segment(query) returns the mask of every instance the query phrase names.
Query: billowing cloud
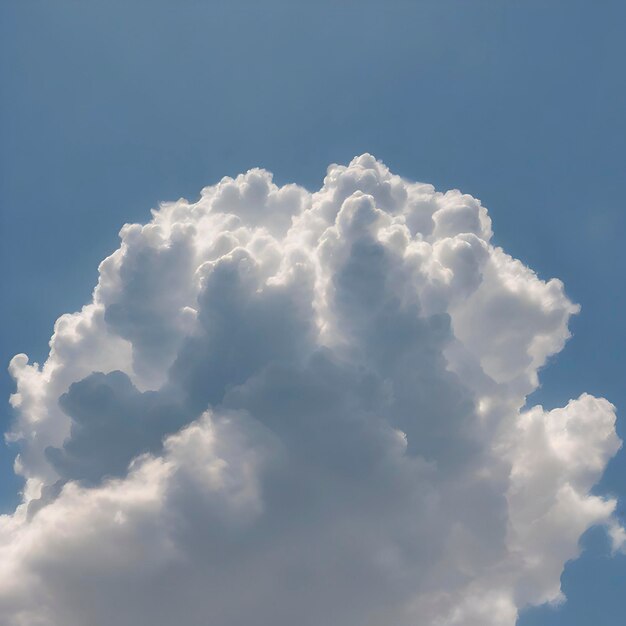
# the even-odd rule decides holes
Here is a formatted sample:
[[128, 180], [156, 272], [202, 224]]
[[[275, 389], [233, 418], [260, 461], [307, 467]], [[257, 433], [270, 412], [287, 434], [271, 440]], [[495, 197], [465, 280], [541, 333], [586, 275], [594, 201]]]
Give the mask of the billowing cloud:
[[21, 446], [15, 469], [26, 478], [24, 501], [13, 514], [0, 517], [0, 622], [9, 626], [171, 626], [240, 626], [252, 624], [279, 626], [514, 626], [520, 607], [561, 599], [559, 578], [566, 561], [577, 556], [579, 536], [592, 525], [605, 524], [617, 546], [626, 536], [613, 517], [616, 502], [591, 493], [618, 446], [613, 405], [585, 394], [559, 409], [526, 408], [526, 397], [538, 386], [538, 371], [568, 340], [568, 318], [578, 311], [556, 278], [546, 282], [491, 243], [491, 221], [478, 200], [455, 190], [440, 194], [429, 185], [404, 181], [366, 153], [345, 166], [330, 165], [322, 188], [313, 194], [293, 184], [278, 188], [267, 171], [256, 170], [203, 189], [199, 201], [164, 204], [146, 225], [125, 225], [119, 249], [103, 261], [91, 304], [57, 321], [47, 361], [41, 366], [18, 354], [10, 365], [17, 384], [13, 438]]

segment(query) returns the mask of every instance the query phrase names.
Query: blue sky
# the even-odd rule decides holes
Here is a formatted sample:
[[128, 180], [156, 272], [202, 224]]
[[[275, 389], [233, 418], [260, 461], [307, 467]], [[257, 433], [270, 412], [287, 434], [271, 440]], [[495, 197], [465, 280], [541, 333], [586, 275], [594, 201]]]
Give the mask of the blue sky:
[[[626, 215], [622, 190], [626, 141], [625, 5], [618, 1], [555, 1], [301, 2], [8, 2], [0, 8], [2, 95], [0, 106], [1, 265], [4, 299], [0, 356], [4, 364], [18, 351], [43, 360], [55, 318], [86, 303], [97, 277], [97, 263], [117, 246], [117, 233], [123, 222], [144, 221], [160, 200], [195, 197], [202, 186], [258, 165], [273, 171], [278, 183], [295, 182], [316, 190], [330, 162], [343, 163], [368, 150], [399, 174], [430, 182], [440, 189], [458, 188], [481, 199], [493, 218], [496, 242], [546, 278], [562, 278], [569, 296], [583, 308], [572, 324], [573, 339], [542, 375], [542, 387], [531, 400], [553, 408], [584, 391], [603, 396], [618, 406], [618, 434], [626, 439], [624, 372], [626, 337], [623, 324]], [[591, 531], [583, 539], [584, 555], [565, 569], [563, 581], [568, 603], [560, 609], [534, 608], [520, 617], [519, 626], [590, 625], [617, 626], [623, 623], [626, 556], [611, 557], [602, 533]], [[620, 513], [626, 518], [626, 453], [613, 459], [597, 492], [621, 496]], [[5, 512], [13, 506], [19, 484], [7, 477], [14, 451], [2, 449], [0, 499]], [[10, 378], [3, 374], [0, 391], [5, 399], [13, 389]], [[6, 402], [2, 411], [3, 431], [11, 419]]]

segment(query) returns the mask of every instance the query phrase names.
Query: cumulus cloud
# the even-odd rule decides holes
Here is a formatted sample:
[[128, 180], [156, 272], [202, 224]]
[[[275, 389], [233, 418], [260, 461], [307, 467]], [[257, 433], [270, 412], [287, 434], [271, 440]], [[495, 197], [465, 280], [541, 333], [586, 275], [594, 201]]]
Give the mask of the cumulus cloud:
[[10, 364], [18, 389], [11, 399], [17, 416], [10, 437], [20, 444], [15, 470], [26, 479], [23, 504], [0, 520], [0, 621], [8, 626], [213, 625], [332, 626], [514, 626], [520, 607], [561, 600], [559, 578], [566, 560], [577, 557], [579, 536], [594, 524], [605, 524], [617, 547], [626, 535], [614, 517], [615, 501], [591, 493], [619, 446], [612, 404], [585, 394], [554, 410], [526, 406], [526, 397], [538, 386], [538, 371], [568, 340], [568, 318], [578, 311], [556, 278], [545, 282], [493, 244], [490, 217], [477, 199], [455, 190], [442, 193], [392, 174], [383, 164], [365, 153], [346, 166], [330, 165], [322, 188], [313, 194], [295, 185], [276, 187], [269, 172], [258, 169], [203, 189], [198, 202], [182, 200], [159, 207], [148, 225], [124, 225], [119, 249], [103, 261], [91, 304], [57, 320], [47, 361], [41, 366], [18, 354]]

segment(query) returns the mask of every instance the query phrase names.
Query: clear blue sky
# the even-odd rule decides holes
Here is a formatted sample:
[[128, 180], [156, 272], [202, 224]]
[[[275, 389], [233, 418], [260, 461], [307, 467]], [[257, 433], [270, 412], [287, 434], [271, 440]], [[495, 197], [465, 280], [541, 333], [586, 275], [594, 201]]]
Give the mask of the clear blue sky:
[[[542, 377], [544, 387], [532, 399], [553, 408], [584, 391], [605, 396], [618, 406], [620, 437], [626, 438], [626, 391], [624, 386], [626, 230], [624, 185], [626, 141], [626, 4], [621, 0], [490, 0], [258, 2], [4, 0], [0, 7], [0, 160], [2, 329], [0, 360], [5, 364], [18, 351], [43, 360], [55, 318], [86, 303], [97, 278], [97, 263], [117, 246], [117, 230], [126, 221], [145, 221], [158, 201], [196, 196], [202, 186], [257, 165], [273, 170], [278, 183], [294, 181], [317, 189], [329, 162], [345, 162], [358, 153], [370, 151], [397, 173], [435, 184], [439, 189], [459, 188], [480, 198], [491, 213], [498, 243], [546, 277], [558, 276], [582, 310], [571, 326], [575, 337]], [[531, 609], [519, 619], [520, 626], [622, 626], [626, 588], [626, 556], [610, 558], [603, 534], [593, 530], [584, 537], [585, 554], [566, 568], [562, 581], [569, 600], [562, 609]], [[622, 518], [626, 510], [626, 453], [619, 453], [597, 491], [619, 495]], [[6, 479], [15, 451], [0, 449], [0, 504], [5, 512], [14, 504], [19, 483]], [[13, 389], [8, 375], [2, 375], [0, 392], [5, 399]], [[5, 431], [11, 414], [3, 399], [1, 425]]]

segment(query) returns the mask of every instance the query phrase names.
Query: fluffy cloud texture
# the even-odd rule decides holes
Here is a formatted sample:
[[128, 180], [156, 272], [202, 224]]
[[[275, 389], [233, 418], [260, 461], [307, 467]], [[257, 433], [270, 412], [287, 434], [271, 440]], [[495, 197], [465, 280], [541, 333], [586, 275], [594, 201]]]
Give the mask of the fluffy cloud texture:
[[538, 386], [538, 371], [568, 340], [568, 318], [577, 311], [558, 280], [541, 281], [531, 270], [490, 243], [492, 222], [478, 200], [455, 190], [439, 194], [430, 185], [405, 181], [366, 153], [345, 166], [330, 165], [322, 188], [313, 194], [295, 185], [276, 187], [269, 172], [258, 169], [203, 189], [199, 201], [164, 204], [146, 225], [125, 225], [119, 249], [103, 261], [91, 304], [57, 320], [47, 361], [41, 366], [18, 354], [10, 365], [17, 384], [13, 438], [21, 446], [15, 469], [26, 478], [24, 501], [12, 515], [0, 517], [0, 622], [9, 626], [207, 626], [416, 626], [514, 626], [521, 606], [561, 600], [559, 577], [566, 561], [577, 556], [579, 536], [592, 525], [605, 524], [618, 544], [625, 535], [612, 516], [617, 503], [590, 492], [619, 446], [612, 404], [585, 394], [559, 409], [525, 408], [527, 395]]

